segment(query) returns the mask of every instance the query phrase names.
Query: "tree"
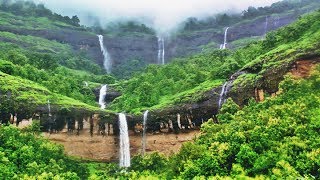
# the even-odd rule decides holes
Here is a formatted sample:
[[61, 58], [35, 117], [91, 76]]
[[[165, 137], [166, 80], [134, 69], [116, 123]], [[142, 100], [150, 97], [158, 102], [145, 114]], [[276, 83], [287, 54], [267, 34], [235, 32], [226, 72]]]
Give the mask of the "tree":
[[72, 16], [71, 20], [72, 24], [76, 26], [80, 26], [79, 22], [80, 24], [80, 22], [79, 18], [75, 15], [73, 16]]

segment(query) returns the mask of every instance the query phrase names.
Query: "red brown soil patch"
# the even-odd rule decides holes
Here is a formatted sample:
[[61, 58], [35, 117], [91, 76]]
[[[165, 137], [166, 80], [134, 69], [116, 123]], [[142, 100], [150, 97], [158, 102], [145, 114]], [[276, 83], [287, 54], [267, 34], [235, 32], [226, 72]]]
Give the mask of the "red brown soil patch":
[[313, 68], [316, 64], [320, 62], [320, 59], [315, 59], [313, 60], [300, 60], [295, 62], [293, 69], [292, 67], [291, 71], [290, 71], [293, 77], [298, 79], [299, 78], [306, 78], [310, 76], [310, 73]]

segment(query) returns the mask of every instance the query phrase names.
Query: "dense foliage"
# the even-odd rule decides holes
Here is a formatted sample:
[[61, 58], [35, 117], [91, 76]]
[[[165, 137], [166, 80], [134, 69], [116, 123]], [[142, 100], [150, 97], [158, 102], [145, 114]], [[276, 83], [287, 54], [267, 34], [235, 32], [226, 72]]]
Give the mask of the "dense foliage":
[[121, 171], [111, 165], [107, 167], [102, 168], [97, 172], [93, 173], [92, 177], [112, 178], [130, 178], [163, 179], [205, 179], [209, 177], [213, 179], [247, 179], [251, 178], [266, 179], [297, 179], [301, 178], [310, 179], [319, 179], [320, 169], [320, 125], [319, 121], [320, 117], [320, 67], [319, 64], [308, 79], [293, 79], [289, 76], [281, 83], [280, 87], [282, 93], [276, 97], [270, 97], [262, 103], [258, 103], [254, 100], [250, 101], [248, 105], [241, 109], [230, 99], [224, 104], [218, 117], [219, 123], [214, 123], [212, 119], [202, 125], [201, 134], [194, 142], [185, 143], [177, 154], [167, 158], [158, 154], [150, 154], [144, 157], [138, 156], [133, 158], [132, 165], [128, 171]]
[[320, 69], [318, 65], [318, 70], [309, 80], [295, 81], [289, 78], [281, 84], [283, 94], [275, 98], [271, 98], [264, 102], [258, 104], [253, 101], [247, 106], [241, 110], [235, 111], [230, 110], [235, 108], [231, 101], [225, 104], [223, 108], [224, 113], [219, 115], [218, 118], [221, 124], [214, 124], [211, 120], [202, 126], [202, 136], [198, 138], [195, 144], [186, 144], [174, 159], [176, 166], [175, 171], [185, 178], [189, 178], [196, 175], [201, 176], [212, 176], [216, 175], [225, 176], [247, 175], [253, 177], [260, 175], [265, 175], [274, 178], [295, 178], [300, 177], [319, 178], [320, 163], [319, 160], [319, 148], [320, 142], [319, 135], [319, 120], [320, 114], [319, 107], [320, 103], [319, 94], [319, 76]]
[[78, 162], [67, 157], [63, 153], [63, 149], [62, 147], [51, 143], [30, 133], [22, 132], [19, 130], [10, 126], [0, 126], [0, 179], [82, 179], [87, 178], [88, 174], [87, 168]]
[[[167, 158], [157, 153], [134, 157], [130, 169], [120, 169], [114, 164], [104, 164], [88, 163], [88, 169], [78, 162], [64, 156], [62, 148], [33, 135], [34, 131], [39, 129], [39, 125], [34, 125], [22, 132], [9, 126], [0, 126], [0, 178], [19, 179], [71, 179], [88, 178], [89, 169], [92, 179], [106, 179], [111, 178], [122, 179], [153, 178], [179, 179], [232, 178], [290, 179], [303, 178], [318, 179], [320, 172], [320, 120], [320, 69], [319, 65], [310, 78], [294, 80], [289, 77], [281, 84], [281, 93], [278, 97], [268, 98], [262, 103], [251, 102], [241, 109], [230, 98], [223, 106], [218, 117], [218, 124], [210, 120], [201, 127], [202, 134], [192, 143], [185, 143], [179, 153]], [[243, 48], [235, 51], [223, 50], [212, 50], [188, 58], [178, 59], [164, 66], [150, 65], [144, 71], [116, 85], [122, 92], [122, 96], [116, 99], [111, 106], [112, 110], [137, 113], [145, 109], [176, 105], [189, 101], [196, 101], [204, 91], [221, 85], [231, 74], [240, 69], [248, 72], [243, 78], [246, 83], [254, 83], [265, 71], [308, 55], [320, 56], [320, 11], [301, 18], [298, 22], [274, 32], [269, 33], [264, 41], [254, 42]], [[37, 104], [45, 104], [48, 99], [57, 105], [63, 106], [67, 104], [76, 108], [81, 107], [94, 108], [84, 103], [95, 104], [92, 89], [103, 83], [115, 84], [115, 79], [108, 75], [100, 75], [101, 67], [96, 74], [92, 73], [96, 67], [80, 54], [73, 54], [69, 46], [59, 43], [35, 38], [40, 45], [32, 42], [34, 37], [26, 36], [15, 36], [9, 33], [1, 33], [3, 37], [19, 42], [27, 42], [36, 51], [26, 50], [7, 42], [0, 42], [0, 120], [10, 113], [15, 112], [29, 118]], [[143, 25], [128, 23], [118, 27], [124, 32], [129, 31], [153, 33]], [[29, 16], [24, 8], [29, 7], [18, 0], [15, 14]], [[138, 61], [132, 61], [124, 68], [137, 67], [144, 64]], [[243, 14], [249, 18], [256, 12], [252, 8]], [[44, 12], [45, 22], [54, 16], [48, 12]], [[260, 9], [266, 11], [276, 11], [281, 4], [277, 4], [271, 9]], [[41, 6], [36, 6], [36, 13], [42, 12]], [[10, 8], [16, 4], [9, 1], [0, 2], [10, 2]], [[132, 74], [121, 74], [126, 78]], [[8, 7], [3, 3], [0, 8]], [[242, 82], [235, 80], [235, 85]], [[2, 14], [11, 17], [7, 12]], [[65, 53], [57, 54], [56, 51]]]

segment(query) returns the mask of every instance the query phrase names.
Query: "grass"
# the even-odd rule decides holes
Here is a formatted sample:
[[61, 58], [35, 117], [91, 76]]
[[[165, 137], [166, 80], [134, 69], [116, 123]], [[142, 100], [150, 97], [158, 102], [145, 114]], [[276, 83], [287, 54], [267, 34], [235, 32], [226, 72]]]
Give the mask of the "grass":
[[63, 44], [56, 41], [34, 36], [26, 35], [28, 36], [15, 34], [8, 32], [0, 32], [0, 37], [1, 37], [6, 40], [4, 41], [13, 42], [14, 44], [18, 44], [21, 48], [25, 47], [30, 50], [34, 50], [42, 52], [56, 53], [63, 52], [67, 52], [72, 53], [72, 49], [70, 45], [66, 44]]
[[[23, 101], [31, 102], [36, 105], [43, 105], [47, 104], [47, 100], [50, 100], [53, 105], [57, 105], [60, 107], [64, 107], [68, 108], [70, 107], [82, 109], [85, 109], [89, 111], [100, 112], [101, 110], [97, 107], [92, 106], [71, 98], [49, 91], [48, 89], [38, 84], [28, 80], [13, 76], [0, 72], [0, 91], [2, 94], [6, 94], [10, 92], [12, 96], [16, 97], [18, 101], [25, 102]], [[110, 110], [105, 112], [111, 112]]]
[[0, 21], [0, 25], [3, 26], [13, 29], [35, 30], [42, 30], [49, 29], [51, 30], [60, 29], [61, 27], [66, 28], [78, 29], [80, 30], [84, 28], [80, 27], [76, 27], [65, 23], [64, 22], [56, 21], [51, 20], [46, 17], [40, 17], [26, 16], [28, 17], [15, 15], [6, 12], [0, 11], [0, 17], [1, 17]]

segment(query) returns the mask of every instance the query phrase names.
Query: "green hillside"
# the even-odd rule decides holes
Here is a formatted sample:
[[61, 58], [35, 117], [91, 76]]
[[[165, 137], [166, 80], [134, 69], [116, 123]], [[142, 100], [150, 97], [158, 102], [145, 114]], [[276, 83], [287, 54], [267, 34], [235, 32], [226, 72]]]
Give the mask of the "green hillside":
[[[232, 42], [243, 48], [220, 50], [212, 48], [213, 44], [206, 45], [203, 52], [186, 58], [177, 58], [165, 65], [148, 65], [143, 71], [135, 73], [132, 77], [130, 72], [127, 80], [118, 80], [111, 75], [106, 74], [86, 53], [84, 49], [76, 49], [70, 44], [49, 37], [40, 33], [68, 29], [85, 36], [95, 36], [91, 31], [79, 25], [79, 20], [75, 15], [71, 18], [55, 14], [43, 6], [25, 1], [0, 1], [0, 174], [0, 179], [198, 179], [320, 179], [320, 10], [302, 16], [295, 22], [278, 30], [269, 32], [263, 40], [259, 37], [252, 37]], [[198, 103], [209, 92], [219, 97], [220, 92], [212, 91], [221, 88], [226, 81], [232, 82], [231, 96], [213, 118], [203, 119], [199, 136], [194, 137], [194, 141], [183, 144], [179, 152], [168, 157], [157, 153], [148, 153], [144, 156], [137, 155], [131, 159], [131, 167], [121, 168], [115, 163], [99, 163], [75, 159], [66, 155], [62, 147], [42, 139], [40, 131], [41, 125], [36, 119], [30, 127], [19, 130], [8, 124], [10, 113], [19, 115], [19, 118], [29, 118], [40, 111], [49, 116], [48, 100], [55, 114], [66, 113], [62, 120], [71, 117], [75, 120], [95, 114], [100, 114], [102, 119], [116, 121], [118, 112], [128, 113], [128, 121], [135, 122], [135, 116], [139, 115], [140, 122], [142, 112], [146, 110], [153, 112], [168, 108], [181, 107], [189, 103]], [[103, 84], [107, 84], [121, 92], [120, 96], [112, 101], [106, 110], [99, 109], [94, 92]], [[149, 37], [155, 32], [145, 26], [128, 23], [115, 28], [122, 30], [109, 36], [128, 35], [127, 28], [138, 29], [135, 33], [140, 35], [146, 31]], [[314, 61], [306, 76], [294, 77], [289, 71], [300, 61], [310, 60]], [[264, 16], [272, 11], [279, 13], [279, 3], [268, 9], [255, 10], [250, 7], [244, 14], [248, 20]], [[249, 95], [245, 97], [251, 90], [262, 87], [264, 83], [273, 85], [272, 91], [265, 90], [265, 99], [259, 103]], [[281, 8], [292, 11], [295, 7], [285, 7]], [[232, 76], [237, 72], [244, 72], [238, 76]], [[188, 34], [190, 29], [186, 28], [183, 33]], [[198, 27], [209, 25], [201, 22]], [[213, 116], [209, 112], [202, 117]], [[299, 4], [301, 1], [289, 0]], [[313, 8], [309, 6], [302, 10]], [[315, 2], [314, 0], [302, 2]]]
[[112, 178], [147, 179], [263, 179], [318, 179], [320, 171], [320, 136], [319, 132], [320, 104], [320, 66], [318, 65], [313, 71], [312, 75], [308, 78], [295, 80], [289, 76], [282, 82], [280, 87], [282, 91], [281, 95], [273, 98], [267, 98], [263, 103], [258, 103], [254, 100], [250, 101], [248, 105], [241, 109], [230, 99], [224, 104], [218, 117], [220, 123], [216, 123], [211, 119], [202, 125], [201, 130], [201, 135], [195, 139], [195, 143], [185, 143], [178, 153], [167, 158], [161, 155], [155, 154], [150, 154], [144, 157], [138, 156], [134, 157], [128, 172], [122, 172], [115, 173], [115, 167], [111, 166], [102, 166], [94, 165], [96, 169], [92, 177], [103, 179]]
[[[36, 5], [31, 2], [17, 1], [13, 2], [5, 1], [0, 1], [0, 69], [3, 73], [2, 74], [0, 91], [2, 94], [13, 93], [14, 98], [19, 97], [24, 104], [30, 104], [34, 103], [34, 108], [40, 105], [46, 104], [48, 100], [52, 101], [55, 105], [61, 106], [65, 104], [70, 107], [76, 104], [89, 110], [93, 109], [97, 110], [96, 98], [92, 90], [98, 87], [102, 84], [115, 82], [114, 78], [108, 75], [104, 75], [104, 70], [99, 66], [82, 51], [76, 51], [72, 45], [61, 41], [57, 41], [58, 37], [51, 36], [61, 36], [62, 31], [70, 30], [76, 33], [88, 34], [95, 36], [93, 33], [80, 26], [76, 16], [72, 18], [66, 17], [53, 13], [42, 5]], [[36, 90], [38, 87], [44, 88], [48, 92]], [[84, 86], [86, 81], [89, 85], [88, 87]], [[28, 92], [31, 88], [32, 93]], [[28, 108], [28, 105], [23, 106]]]

